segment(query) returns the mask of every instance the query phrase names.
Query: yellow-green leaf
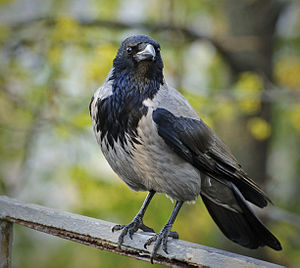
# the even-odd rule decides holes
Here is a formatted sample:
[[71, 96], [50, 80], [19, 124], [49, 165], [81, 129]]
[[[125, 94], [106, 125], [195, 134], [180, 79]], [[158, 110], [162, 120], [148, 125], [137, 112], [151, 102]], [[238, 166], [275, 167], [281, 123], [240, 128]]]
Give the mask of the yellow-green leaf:
[[259, 117], [254, 117], [250, 119], [249, 120], [247, 126], [249, 130], [253, 136], [255, 138], [258, 140], [264, 140], [268, 138], [271, 134], [271, 126], [263, 119]]

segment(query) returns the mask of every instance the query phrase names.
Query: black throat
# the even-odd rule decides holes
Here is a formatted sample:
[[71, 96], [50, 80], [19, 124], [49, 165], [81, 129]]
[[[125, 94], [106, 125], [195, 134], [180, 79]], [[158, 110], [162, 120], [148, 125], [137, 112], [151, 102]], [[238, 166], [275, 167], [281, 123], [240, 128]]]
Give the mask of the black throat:
[[[125, 150], [128, 140], [134, 147], [134, 144], [141, 143], [137, 140], [138, 134], [137, 129], [140, 119], [147, 114], [148, 108], [143, 103], [144, 100], [149, 99], [153, 99], [163, 82], [162, 69], [160, 75], [157, 73], [149, 73], [149, 68], [147, 68], [145, 73], [131, 71], [127, 69], [119, 70], [115, 69], [109, 80], [113, 80], [112, 87], [112, 92], [114, 93], [105, 99], [97, 101], [97, 105], [98, 111], [96, 123], [97, 131], [101, 131], [101, 142], [106, 135], [108, 144], [105, 144], [109, 150], [109, 146], [114, 150], [114, 143], [119, 142]], [[126, 140], [125, 136], [126, 136], [130, 139]]]

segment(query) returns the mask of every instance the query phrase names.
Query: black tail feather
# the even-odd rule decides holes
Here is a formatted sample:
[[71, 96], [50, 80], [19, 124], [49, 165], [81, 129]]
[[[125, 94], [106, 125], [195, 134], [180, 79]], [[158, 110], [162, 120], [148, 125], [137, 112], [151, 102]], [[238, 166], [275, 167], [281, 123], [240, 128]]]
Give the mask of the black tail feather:
[[232, 184], [233, 190], [238, 201], [244, 213], [247, 220], [248, 220], [249, 224], [260, 238], [263, 243], [268, 246], [274, 249], [275, 250], [281, 250], [282, 248], [280, 243], [276, 237], [270, 232], [260, 220], [261, 219], [257, 218], [253, 211], [246, 201], [241, 193], [238, 189], [234, 184]]
[[217, 225], [227, 238], [245, 247], [253, 249], [266, 245], [276, 250], [282, 250], [280, 243], [277, 239], [263, 224], [255, 215], [238, 189], [232, 183], [232, 189], [236, 199], [241, 209], [241, 212], [227, 208], [214, 202], [207, 197], [205, 195], [201, 194], [203, 201], [206, 206], [208, 211], [213, 219]]

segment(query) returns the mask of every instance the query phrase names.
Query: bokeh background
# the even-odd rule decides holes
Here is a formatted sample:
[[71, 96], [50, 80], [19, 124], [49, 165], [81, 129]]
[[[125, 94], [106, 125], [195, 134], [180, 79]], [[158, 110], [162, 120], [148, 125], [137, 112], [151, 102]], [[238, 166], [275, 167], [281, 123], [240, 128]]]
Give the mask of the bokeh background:
[[[216, 227], [200, 200], [194, 205], [184, 205], [174, 226], [182, 239], [298, 268], [300, 264], [300, 91], [300, 2], [283, 0], [185, 0], [151, 0], [147, 1], [129, 0], [0, 0], [0, 133], [0, 193], [26, 201], [119, 223], [129, 223], [141, 205], [147, 193], [134, 193], [114, 174], [104, 159], [93, 135], [88, 109], [90, 99], [94, 91], [101, 85], [112, 65], [112, 61], [122, 40], [131, 34], [148, 34], [161, 43], [164, 66], [165, 79], [185, 95], [199, 114], [229, 146], [252, 178], [256, 180], [270, 196], [275, 205], [257, 213], [282, 242], [283, 251], [277, 252], [267, 248], [256, 250], [247, 250], [227, 240]], [[102, 251], [26, 229], [19, 226], [14, 226], [13, 267], [156, 267], [148, 263]], [[159, 231], [170, 215], [173, 205], [164, 195], [158, 195], [153, 200], [146, 214], [145, 223]]]

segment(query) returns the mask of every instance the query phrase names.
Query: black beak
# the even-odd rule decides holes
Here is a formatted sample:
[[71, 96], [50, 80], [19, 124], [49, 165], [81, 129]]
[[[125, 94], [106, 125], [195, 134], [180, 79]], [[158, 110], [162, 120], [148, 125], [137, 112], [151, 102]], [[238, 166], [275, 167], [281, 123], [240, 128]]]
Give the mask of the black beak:
[[148, 60], [152, 60], [152, 62], [155, 58], [156, 54], [154, 47], [150, 44], [146, 44], [145, 48], [139, 52], [137, 54], [136, 52], [135, 58], [139, 63], [139, 61]]

